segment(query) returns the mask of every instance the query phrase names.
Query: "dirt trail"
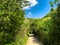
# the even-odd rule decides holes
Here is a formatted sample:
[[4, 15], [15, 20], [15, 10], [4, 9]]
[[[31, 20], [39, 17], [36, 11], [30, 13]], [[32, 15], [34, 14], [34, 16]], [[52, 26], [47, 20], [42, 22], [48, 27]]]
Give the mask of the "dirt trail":
[[35, 38], [37, 37], [32, 36], [30, 37], [29, 37], [26, 45], [42, 45], [42, 43]]

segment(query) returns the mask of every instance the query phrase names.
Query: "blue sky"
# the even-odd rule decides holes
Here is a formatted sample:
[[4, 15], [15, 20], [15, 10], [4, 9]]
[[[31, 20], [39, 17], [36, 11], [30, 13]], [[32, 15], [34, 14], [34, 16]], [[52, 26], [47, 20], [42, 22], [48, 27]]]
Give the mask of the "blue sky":
[[26, 17], [29, 18], [29, 17], [32, 18], [40, 18], [44, 17], [48, 12], [49, 14], [50, 8], [51, 10], [50, 3], [49, 5], [50, 0], [31, 0], [32, 3], [30, 4], [33, 5], [29, 7], [28, 5], [28, 8], [25, 9], [26, 13]]

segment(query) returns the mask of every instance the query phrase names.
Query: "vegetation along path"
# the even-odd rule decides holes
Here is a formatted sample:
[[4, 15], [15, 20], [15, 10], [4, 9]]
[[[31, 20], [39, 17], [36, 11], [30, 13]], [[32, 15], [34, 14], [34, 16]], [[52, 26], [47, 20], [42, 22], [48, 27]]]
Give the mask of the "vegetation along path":
[[42, 45], [42, 43], [35, 38], [37, 37], [31, 36], [28, 38], [28, 40], [26, 45]]

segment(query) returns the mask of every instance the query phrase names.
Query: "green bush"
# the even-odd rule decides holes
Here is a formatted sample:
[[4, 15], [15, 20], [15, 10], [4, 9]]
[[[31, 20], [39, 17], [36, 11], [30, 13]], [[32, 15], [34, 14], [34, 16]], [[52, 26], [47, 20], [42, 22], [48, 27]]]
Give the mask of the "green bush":
[[[21, 28], [23, 24], [26, 24], [24, 23], [24, 15], [25, 15], [25, 13], [24, 10], [22, 8], [23, 8], [21, 5], [22, 5], [23, 2], [26, 4], [26, 1], [23, 0], [0, 0], [0, 45], [15, 45], [16, 40], [18, 39], [16, 37], [18, 37], [17, 34], [19, 35], [23, 35], [23, 34], [20, 33], [21, 31], [24, 31]], [[26, 39], [26, 38], [22, 38], [22, 39]], [[26, 42], [24, 40], [22, 42]], [[19, 36], [20, 39], [21, 37]], [[26, 35], [26, 33], [24, 35]], [[25, 36], [22, 36], [25, 37]], [[20, 45], [20, 43], [19, 44]], [[24, 27], [23, 28], [24, 28]], [[21, 42], [21, 41], [20, 42]], [[18, 45], [18, 44], [17, 45]]]

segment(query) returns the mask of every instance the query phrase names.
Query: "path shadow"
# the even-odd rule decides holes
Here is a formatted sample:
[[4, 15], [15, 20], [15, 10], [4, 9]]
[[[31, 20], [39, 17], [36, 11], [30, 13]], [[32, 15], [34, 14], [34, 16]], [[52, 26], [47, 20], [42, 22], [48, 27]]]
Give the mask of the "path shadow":
[[38, 44], [43, 45], [42, 42], [40, 42], [34, 35], [33, 37], [33, 43], [40, 43]]
[[34, 35], [35, 34], [30, 34], [30, 38], [32, 38], [32, 42], [36, 44], [43, 45], [42, 42], [39, 41]]

